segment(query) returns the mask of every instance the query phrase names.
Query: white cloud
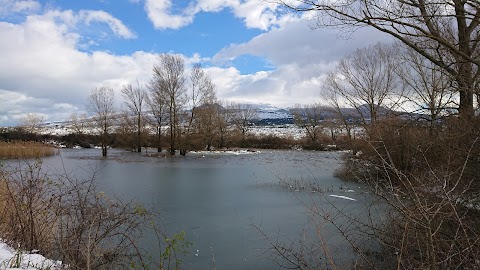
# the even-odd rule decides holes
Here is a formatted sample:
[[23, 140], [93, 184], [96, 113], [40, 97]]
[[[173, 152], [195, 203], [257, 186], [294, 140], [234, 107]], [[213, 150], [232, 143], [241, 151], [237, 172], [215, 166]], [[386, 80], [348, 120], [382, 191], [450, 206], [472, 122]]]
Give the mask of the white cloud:
[[[215, 67], [207, 69], [217, 87], [218, 97], [229, 101], [255, 103], [261, 102], [283, 107], [287, 107], [292, 106], [297, 103], [309, 103], [320, 98], [320, 85], [325, 72], [329, 70], [332, 66], [320, 64], [314, 64], [304, 67], [300, 67], [294, 63], [289, 65], [284, 65], [273, 71], [261, 71], [251, 74], [241, 74], [235, 67], [223, 68]], [[304, 74], [309, 69], [313, 70], [312, 74]]]
[[213, 63], [220, 65], [229, 66], [237, 58], [243, 55], [251, 55], [265, 59], [276, 68], [272, 71], [266, 72], [262, 71], [248, 75], [242, 75], [238, 72], [230, 72], [222, 74], [218, 71], [214, 71], [213, 76], [220, 89], [229, 89], [218, 94], [228, 99], [241, 99], [247, 102], [267, 101], [277, 106], [292, 106], [297, 103], [310, 103], [320, 99], [323, 78], [327, 72], [333, 69], [342, 57], [358, 48], [369, 44], [387, 40], [385, 35], [370, 29], [362, 29], [358, 31], [348, 39], [341, 37], [339, 32], [331, 29], [322, 29], [312, 30], [307, 21], [293, 21], [281, 27], [273, 29], [254, 38], [247, 42], [240, 44], [233, 44], [218, 52], [212, 59]]
[[[2, 125], [9, 124], [14, 124], [15, 119], [20, 115], [28, 113], [49, 113], [49, 120], [65, 120], [73, 110], [83, 110], [89, 93], [94, 88], [103, 85], [108, 85], [117, 90], [124, 84], [137, 80], [144, 81], [148, 80], [152, 65], [156, 58], [154, 54], [142, 52], [138, 52], [125, 56], [121, 56], [99, 51], [87, 53], [78, 50], [80, 35], [71, 31], [79, 21], [86, 20], [91, 13], [81, 15], [68, 11], [50, 11], [45, 14], [28, 16], [21, 24], [0, 22], [0, 67], [0, 99], [2, 106], [0, 110], [0, 115], [5, 115]], [[93, 14], [91, 20], [102, 19], [102, 13]]]
[[152, 22], [155, 28], [160, 29], [178, 29], [193, 22], [193, 14], [182, 14], [172, 15], [170, 10], [172, 5], [171, 0], [146, 0], [145, 7], [147, 14], [149, 18]]
[[[128, 55], [118, 55], [103, 51], [84, 52], [79, 50], [83, 38], [76, 32], [78, 24], [83, 23], [87, 24], [94, 21], [108, 21], [113, 24], [112, 29], [120, 36], [129, 37], [129, 32], [124, 29], [114, 27], [118, 23], [105, 13], [84, 11], [77, 12], [69, 11], [50, 10], [43, 14], [27, 16], [20, 24], [0, 22], [0, 59], [0, 90], [0, 114], [2, 118], [0, 125], [13, 125], [21, 116], [29, 113], [48, 114], [48, 121], [65, 120], [73, 112], [83, 112], [89, 95], [92, 89], [105, 85], [111, 87], [116, 91], [117, 101], [121, 103], [120, 89], [124, 84], [149, 81], [153, 64], [157, 62], [157, 55], [153, 53], [138, 51]], [[194, 54], [190, 57], [185, 57], [187, 66], [197, 62], [206, 61], [198, 54]]]
[[201, 12], [219, 12], [225, 9], [230, 9], [233, 14], [238, 18], [242, 19], [248, 28], [254, 28], [263, 30], [267, 30], [274, 26], [279, 26], [295, 17], [291, 14], [283, 14], [278, 12], [281, 7], [277, 4], [271, 3], [267, 1], [251, 0], [204, 0], [190, 1], [188, 5], [179, 11], [175, 12], [172, 0], [145, 0], [145, 9], [149, 18], [157, 29], [178, 29], [190, 24], [194, 21], [195, 15]]
[[102, 22], [108, 24], [112, 31], [118, 36], [128, 39], [134, 38], [137, 36], [129, 29], [118, 19], [107, 13], [102, 11], [83, 10], [79, 12], [78, 17], [82, 20], [88, 25], [93, 21]]
[[[50, 10], [40, 15], [30, 15], [20, 24], [0, 22], [0, 104], [1, 125], [14, 124], [15, 119], [27, 113], [49, 114], [48, 121], [65, 120], [73, 111], [82, 112], [85, 108], [86, 100], [91, 90], [96, 87], [107, 85], [116, 90], [117, 100], [121, 100], [119, 91], [124, 83], [148, 82], [151, 75], [152, 66], [157, 60], [157, 54], [139, 51], [129, 55], [117, 55], [104, 51], [83, 52], [79, 50], [83, 45], [83, 38], [78, 28], [79, 24], [87, 25], [94, 22], [106, 23], [115, 35], [125, 38], [131, 38], [135, 35], [120, 21], [103, 11], [68, 11]], [[273, 17], [268, 13], [276, 7], [269, 7], [250, 1], [228, 0], [198, 0], [195, 5], [189, 5], [181, 17], [198, 12], [215, 12], [229, 7], [236, 16], [244, 18], [246, 22], [252, 18], [251, 24], [259, 28], [266, 27], [270, 30], [244, 43], [231, 45], [218, 52], [212, 59], [217, 66], [208, 67], [207, 71], [212, 77], [217, 89], [219, 98], [238, 102], [269, 103], [280, 106], [291, 106], [296, 103], [307, 103], [318, 99], [323, 75], [335, 65], [337, 60], [357, 47], [385, 39], [368, 30], [359, 30], [352, 40], [338, 40], [338, 33], [332, 30], [311, 30], [305, 22], [293, 18], [288, 24], [279, 22], [287, 17]], [[274, 66], [274, 70], [264, 71], [260, 70], [251, 74], [243, 74], [236, 68], [229, 65], [230, 61], [242, 55], [251, 55], [263, 58]], [[174, 16], [169, 2], [157, 1], [155, 7], [158, 15], [162, 12], [168, 16]], [[198, 54], [184, 57], [188, 67], [193, 63], [209, 61]], [[172, 25], [183, 25], [190, 22], [180, 19]], [[160, 20], [160, 25], [169, 26]], [[260, 18], [254, 23], [253, 18]], [[279, 26], [272, 28], [275, 23]]]
[[83, 23], [88, 26], [93, 22], [98, 22], [107, 24], [111, 30], [116, 36], [127, 39], [131, 39], [136, 37], [136, 35], [118, 19], [114, 17], [108, 13], [103, 11], [89, 10], [82, 10], [78, 12], [74, 12], [70, 10], [61, 11], [59, 10], [50, 10], [45, 13], [40, 15], [32, 15], [27, 17], [27, 20], [36, 20], [42, 22], [52, 22], [56, 24], [56, 26], [67, 29], [64, 30], [71, 30], [67, 28], [73, 28], [74, 28]]
[[15, 12], [37, 12], [41, 7], [39, 3], [36, 1], [28, 0], [26, 1], [15, 1], [15, 2], [12, 9]]
[[235, 15], [240, 18], [244, 19], [245, 25], [249, 28], [256, 28], [264, 30], [268, 30], [271, 26], [278, 25], [281, 19], [277, 18], [276, 9], [277, 9], [277, 5], [269, 3], [265, 1], [249, 0], [238, 4], [231, 7]]
[[335, 61], [357, 48], [370, 44], [386, 40], [385, 35], [373, 29], [360, 29], [349, 37], [345, 36], [336, 30], [324, 28], [320, 29], [312, 29], [309, 22], [305, 20], [300, 20], [296, 21], [292, 21], [288, 24], [257, 36], [247, 42], [239, 44], [233, 44], [223, 49], [213, 57], [213, 61], [217, 63], [223, 63], [231, 61], [239, 56], [247, 54], [265, 58], [275, 65], [278, 66], [291, 63], [297, 63], [301, 66], [314, 62], [328, 62]]
[[230, 7], [236, 6], [240, 3], [239, 2], [238, 0], [197, 0], [194, 6], [194, 11], [195, 13], [204, 12], [218, 12], [225, 8]]
[[15, 125], [17, 121], [21, 119], [29, 113], [34, 113], [43, 115], [47, 118], [51, 108], [52, 103], [48, 99], [42, 98], [34, 98], [24, 94], [12, 91], [4, 90], [0, 90], [0, 103], [3, 105], [0, 109], [0, 115], [3, 115], [0, 119], [0, 125], [8, 124], [11, 125]]
[[31, 14], [36, 12], [40, 10], [41, 9], [41, 5], [36, 1], [30, 0], [0, 0], [0, 16], [7, 16], [12, 14], [13, 13], [22, 13]]

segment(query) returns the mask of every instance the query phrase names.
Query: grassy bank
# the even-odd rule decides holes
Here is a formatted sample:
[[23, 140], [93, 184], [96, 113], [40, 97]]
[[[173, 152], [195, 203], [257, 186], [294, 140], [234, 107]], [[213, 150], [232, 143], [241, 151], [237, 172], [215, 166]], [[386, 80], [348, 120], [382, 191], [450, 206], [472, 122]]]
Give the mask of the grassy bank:
[[51, 156], [58, 154], [58, 149], [38, 142], [34, 142], [26, 141], [28, 142], [18, 141], [12, 142], [0, 142], [0, 159], [12, 159], [35, 158]]

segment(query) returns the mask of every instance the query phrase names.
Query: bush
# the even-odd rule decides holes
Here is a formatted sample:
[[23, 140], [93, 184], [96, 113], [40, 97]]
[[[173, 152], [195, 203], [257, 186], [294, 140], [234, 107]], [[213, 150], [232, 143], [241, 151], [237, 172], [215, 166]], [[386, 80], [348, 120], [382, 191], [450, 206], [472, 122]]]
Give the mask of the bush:
[[[299, 240], [288, 243], [276, 242], [264, 234], [271, 243], [283, 266], [301, 269], [317, 269], [323, 266], [327, 269], [334, 269], [341, 265], [353, 269], [480, 269], [480, 199], [480, 121], [478, 117], [464, 121], [453, 117], [434, 129], [419, 123], [413, 123], [398, 119], [390, 119], [376, 123], [367, 128], [368, 137], [355, 141], [353, 145], [357, 151], [345, 156], [344, 167], [335, 174], [351, 181], [357, 181], [363, 184], [373, 196], [371, 203], [349, 212], [328, 202], [328, 197], [322, 192], [322, 186], [311, 190], [319, 191], [311, 196], [321, 196], [320, 205], [316, 199], [303, 201], [312, 215], [313, 234], [301, 235]], [[323, 234], [322, 227], [332, 225], [355, 252], [349, 263], [335, 261], [336, 256], [327, 242], [328, 236]]]
[[480, 201], [478, 196], [480, 192], [480, 123], [478, 117], [467, 122], [452, 117], [443, 126], [437, 128], [435, 134], [427, 127], [398, 120], [379, 123], [369, 128], [370, 137], [358, 146], [361, 153], [358, 158], [350, 158], [346, 160], [347, 171], [364, 184], [381, 199], [381, 203], [387, 205], [392, 210], [387, 216], [386, 224], [381, 226], [370, 224], [375, 238], [382, 243], [383, 251], [381, 258], [382, 263], [395, 262], [392, 267], [415, 269], [480, 269], [480, 262], [477, 258], [480, 254]]
[[[63, 175], [50, 175], [42, 170], [41, 160], [35, 162], [4, 166], [0, 170], [0, 235], [8, 244], [28, 251], [35, 249], [48, 258], [61, 261], [70, 269], [146, 269], [152, 266], [158, 268], [178, 267], [181, 262], [177, 256], [185, 253], [189, 244], [181, 234], [174, 235], [175, 243], [155, 224], [156, 217], [144, 207], [132, 201], [123, 201], [107, 195], [96, 187], [94, 177], [87, 179], [78, 179]], [[161, 257], [150, 257], [148, 252], [138, 245], [138, 241], [144, 237], [150, 237], [157, 234], [158, 244], [161, 249]]]

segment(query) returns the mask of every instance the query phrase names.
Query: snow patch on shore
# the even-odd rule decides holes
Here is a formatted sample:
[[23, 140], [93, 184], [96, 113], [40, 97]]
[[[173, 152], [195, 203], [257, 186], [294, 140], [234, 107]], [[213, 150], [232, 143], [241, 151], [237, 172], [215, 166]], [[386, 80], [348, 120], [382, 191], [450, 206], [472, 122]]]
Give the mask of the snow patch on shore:
[[0, 269], [11, 270], [23, 269], [24, 270], [45, 270], [43, 269], [58, 270], [63, 269], [61, 261], [55, 261], [47, 259], [41, 255], [37, 254], [30, 254], [26, 252], [18, 251], [15, 250], [6, 244], [0, 241]]

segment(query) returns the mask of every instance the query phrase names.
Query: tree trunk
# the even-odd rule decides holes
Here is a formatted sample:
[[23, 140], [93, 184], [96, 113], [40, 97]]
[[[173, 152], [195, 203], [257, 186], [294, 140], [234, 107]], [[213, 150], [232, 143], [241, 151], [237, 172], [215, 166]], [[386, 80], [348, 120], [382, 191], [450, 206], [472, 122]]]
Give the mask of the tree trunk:
[[161, 126], [158, 127], [157, 136], [157, 151], [158, 153], [162, 152], [161, 137]]
[[474, 102], [473, 84], [469, 86], [465, 85], [465, 83], [463, 82], [459, 82], [460, 87], [459, 91], [460, 95], [459, 114], [461, 118], [467, 119], [471, 119], [474, 115]]
[[[456, 79], [458, 84], [460, 97], [459, 112], [461, 118], [468, 119], [474, 116], [474, 109], [473, 105], [474, 95], [474, 84], [473, 63], [465, 59], [461, 55], [456, 57], [458, 67], [458, 71]], [[469, 57], [473, 56], [473, 51], [471, 47], [471, 31], [467, 23], [465, 8], [466, 4], [462, 1], [456, 0], [454, 3], [458, 32], [458, 49], [460, 53]]]
[[137, 152], [140, 153], [141, 151], [142, 144], [141, 131], [141, 116], [140, 114], [136, 117], [138, 117], [137, 122], [137, 141], [138, 145], [137, 146]]
[[[174, 156], [175, 154], [175, 131], [176, 133], [175, 126], [175, 120], [176, 116], [173, 108], [171, 107], [174, 105], [171, 105], [170, 110], [170, 155]], [[173, 117], [173, 121], [172, 123], [172, 119]]]
[[219, 143], [219, 148], [221, 149], [223, 148], [225, 143], [224, 142], [224, 137], [223, 133], [221, 133]]

